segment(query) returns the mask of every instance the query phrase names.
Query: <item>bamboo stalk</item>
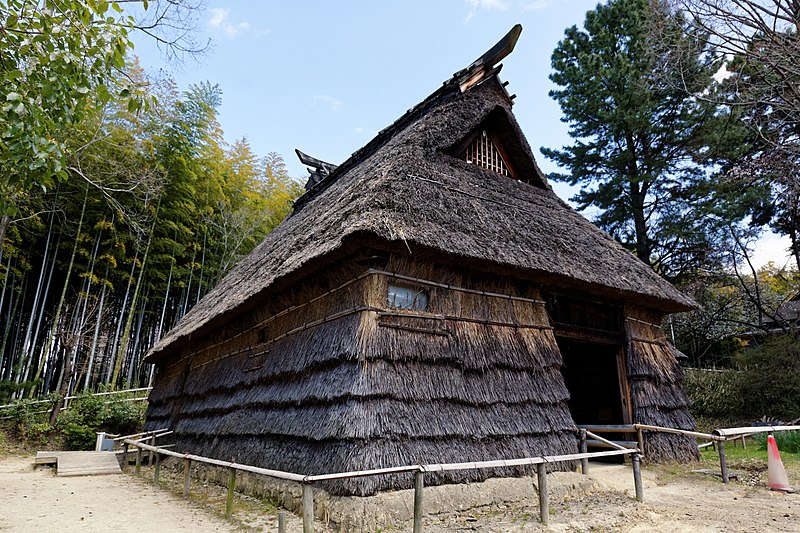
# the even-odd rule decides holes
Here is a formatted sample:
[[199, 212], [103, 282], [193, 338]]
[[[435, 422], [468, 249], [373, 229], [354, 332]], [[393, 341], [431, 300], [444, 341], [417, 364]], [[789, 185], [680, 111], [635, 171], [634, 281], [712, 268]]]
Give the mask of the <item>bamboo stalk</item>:
[[644, 430], [676, 434], [682, 435], [695, 438], [710, 440], [720, 440], [719, 436], [716, 436], [712, 434], [673, 428], [669, 428], [644, 424], [633, 424], [633, 428], [637, 430]]
[[800, 426], [796, 425], [791, 425], [789, 426], [774, 426], [752, 427], [740, 427], [714, 430], [714, 435], [721, 437], [738, 437], [742, 435], [749, 435], [757, 433], [766, 433], [784, 431], [795, 431], [800, 430]]
[[597, 440], [617, 450], [628, 450], [630, 449], [611, 441], [601, 437], [589, 431], [586, 431], [587, 436], [591, 437], [596, 440]]

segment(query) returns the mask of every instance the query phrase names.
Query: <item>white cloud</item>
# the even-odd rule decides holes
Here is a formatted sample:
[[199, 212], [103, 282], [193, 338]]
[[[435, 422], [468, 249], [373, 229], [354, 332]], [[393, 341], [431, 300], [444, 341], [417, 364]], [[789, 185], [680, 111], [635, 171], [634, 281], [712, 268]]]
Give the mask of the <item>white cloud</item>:
[[525, 3], [521, 5], [521, 12], [534, 11], [541, 11], [546, 9], [551, 6], [554, 2], [554, 0], [533, 0], [535, 1]]
[[466, 0], [466, 3], [471, 6], [472, 10], [479, 8], [487, 10], [498, 10], [503, 11], [507, 9], [507, 3], [503, 0]]
[[322, 94], [317, 94], [312, 97], [314, 104], [321, 103], [325, 104], [329, 107], [331, 111], [336, 111], [342, 107], [343, 102], [331, 96]]
[[[250, 25], [248, 21], [234, 22], [230, 21], [230, 10], [223, 8], [213, 8], [210, 10], [211, 16], [207, 25], [211, 30], [220, 31], [228, 37], [232, 39], [250, 30]], [[259, 32], [259, 34], [269, 34], [267, 29], [267, 33]]]
[[464, 0], [470, 9], [466, 17], [465, 22], [468, 22], [477, 15], [477, 11], [480, 9], [488, 11], [496, 10], [497, 11], [505, 11], [508, 6], [505, 0]]

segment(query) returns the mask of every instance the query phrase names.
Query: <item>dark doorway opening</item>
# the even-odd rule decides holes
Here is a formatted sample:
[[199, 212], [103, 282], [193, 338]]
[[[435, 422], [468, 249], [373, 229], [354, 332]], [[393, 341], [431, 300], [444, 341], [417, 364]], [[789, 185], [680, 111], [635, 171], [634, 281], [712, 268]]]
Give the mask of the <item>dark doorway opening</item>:
[[626, 423], [621, 392], [620, 371], [618, 364], [621, 347], [617, 345], [596, 343], [561, 337], [556, 338], [563, 360], [562, 372], [567, 388], [570, 393], [569, 408], [575, 423], [579, 425], [613, 425]]

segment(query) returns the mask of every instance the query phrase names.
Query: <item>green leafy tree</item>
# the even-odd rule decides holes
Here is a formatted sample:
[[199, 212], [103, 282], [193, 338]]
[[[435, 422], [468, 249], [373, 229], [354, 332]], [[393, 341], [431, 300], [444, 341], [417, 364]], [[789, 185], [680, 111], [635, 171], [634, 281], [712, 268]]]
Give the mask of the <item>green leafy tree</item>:
[[[553, 52], [551, 80], [559, 87], [549, 93], [560, 105], [575, 143], [560, 150], [543, 148], [544, 154], [571, 172], [551, 177], [582, 188], [573, 198], [581, 210], [591, 207], [599, 209], [595, 222], [636, 253], [637, 257], [668, 278], [677, 279], [696, 269], [715, 251], [715, 242], [722, 238], [724, 225], [711, 222], [728, 222], [728, 213], [717, 212], [717, 204], [708, 200], [713, 191], [709, 182], [709, 170], [729, 156], [725, 151], [738, 145], [729, 139], [742, 135], [733, 117], [689, 94], [700, 94], [712, 87], [712, 76], [719, 66], [709, 54], [702, 38], [688, 23], [671, 17], [659, 1], [638, 0], [612, 0], [587, 13], [583, 29], [574, 26], [566, 30], [565, 37]], [[653, 24], [659, 26], [662, 38], [659, 42], [649, 38]]]
[[94, 95], [102, 102], [110, 98], [108, 83], [115, 70], [124, 67], [126, 53], [132, 47], [128, 32], [133, 22], [116, 3], [100, 2], [8, 0], [0, 6], [0, 152], [0, 173], [4, 178], [0, 183], [0, 245], [11, 218], [19, 214], [19, 205], [31, 189], [52, 189], [56, 178], [66, 179], [64, 144], [66, 135], [71, 127], [82, 119]]

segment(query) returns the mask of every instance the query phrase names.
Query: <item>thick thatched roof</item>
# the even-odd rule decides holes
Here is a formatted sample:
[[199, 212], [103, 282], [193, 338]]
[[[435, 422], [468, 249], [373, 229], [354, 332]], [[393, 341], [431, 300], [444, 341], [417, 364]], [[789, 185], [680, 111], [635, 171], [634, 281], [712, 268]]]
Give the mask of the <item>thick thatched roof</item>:
[[[417, 255], [434, 254], [438, 261], [451, 262], [584, 291], [669, 312], [691, 309], [693, 303], [612, 239], [554, 195], [511, 111], [512, 101], [494, 70], [486, 74], [481, 81], [462, 92], [463, 71], [383, 131], [298, 199], [294, 211], [243, 260], [154, 347], [149, 356], [160, 357], [174, 351], [181, 341], [207, 328], [225, 323], [251, 306], [282, 280], [297, 279], [364, 246], [404, 250]], [[506, 153], [517, 180], [495, 174], [455, 157], [454, 151], [470, 136], [484, 127], [493, 131]]]

